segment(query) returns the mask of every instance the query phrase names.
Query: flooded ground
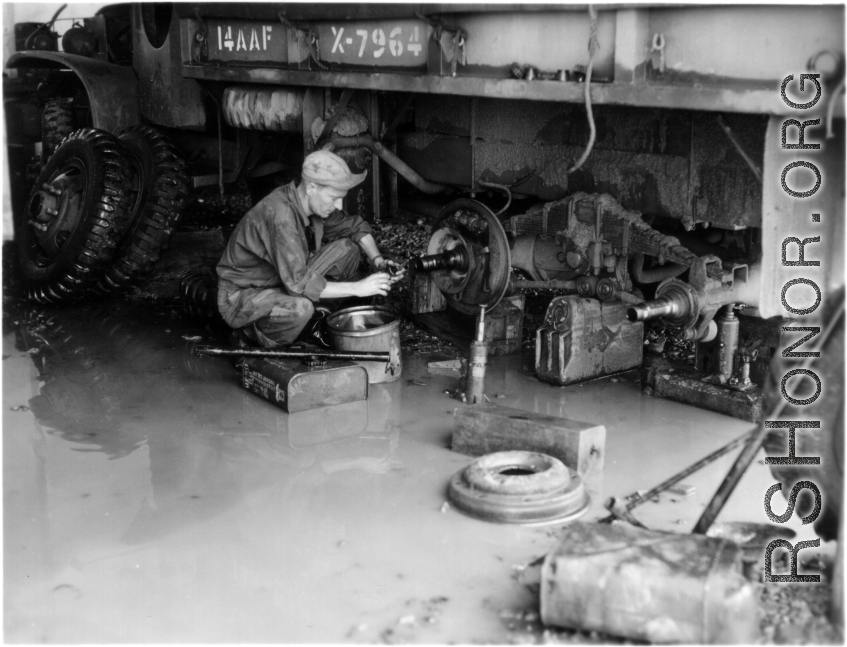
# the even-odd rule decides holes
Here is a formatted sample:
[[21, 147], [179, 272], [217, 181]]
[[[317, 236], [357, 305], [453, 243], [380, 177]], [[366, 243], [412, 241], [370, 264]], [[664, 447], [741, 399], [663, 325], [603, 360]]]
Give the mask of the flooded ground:
[[[538, 591], [521, 577], [527, 566], [556, 546], [562, 527], [521, 527], [475, 521], [444, 505], [449, 478], [472, 460], [450, 450], [454, 408], [465, 406], [444, 393], [460, 387], [458, 376], [428, 373], [426, 352], [405, 353], [401, 380], [372, 387], [368, 401], [288, 415], [239, 387], [231, 360], [191, 355], [193, 344], [226, 341], [215, 329], [185, 320], [175, 306], [117, 301], [73, 308], [33, 310], [10, 316], [3, 340], [3, 437], [6, 642], [90, 643], [163, 642], [397, 643], [603, 642], [607, 637], [542, 628], [538, 622]], [[606, 425], [606, 470], [586, 483], [593, 502], [586, 519], [604, 517], [603, 499], [647, 489], [751, 428], [749, 423], [644, 395], [637, 372], [561, 389], [535, 379], [530, 356], [494, 357], [489, 365], [486, 391], [498, 404]], [[689, 497], [665, 494], [635, 514], [651, 528], [688, 533], [734, 459], [734, 452], [684, 481], [696, 488]], [[761, 499], [774, 480], [760, 460], [748, 471], [720, 519], [767, 522]], [[825, 623], [821, 601], [806, 605], [814, 623]], [[815, 536], [794, 517], [790, 522], [801, 540]], [[771, 630], [763, 641], [803, 642]]]

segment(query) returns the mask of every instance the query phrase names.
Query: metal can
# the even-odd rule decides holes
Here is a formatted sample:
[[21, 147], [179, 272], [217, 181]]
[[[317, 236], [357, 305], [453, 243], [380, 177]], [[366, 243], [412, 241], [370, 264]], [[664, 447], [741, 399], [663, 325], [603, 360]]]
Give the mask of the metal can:
[[541, 596], [541, 618], [544, 623], [586, 631], [596, 631], [654, 643], [751, 644], [757, 641], [759, 631], [757, 598], [753, 585], [741, 573], [742, 547], [731, 541], [699, 535], [680, 535], [640, 529], [621, 523], [608, 524], [576, 522], [566, 528], [560, 546], [546, 557], [542, 569]]
[[358, 306], [337, 311], [328, 317], [327, 324], [331, 343], [335, 349], [346, 351], [359, 351], [388, 352], [398, 359], [393, 372], [389, 371], [386, 363], [373, 361], [359, 361], [355, 362], [367, 370], [369, 383], [393, 382], [401, 377], [402, 369], [402, 362], [400, 358], [400, 318], [390, 309], [378, 306]]

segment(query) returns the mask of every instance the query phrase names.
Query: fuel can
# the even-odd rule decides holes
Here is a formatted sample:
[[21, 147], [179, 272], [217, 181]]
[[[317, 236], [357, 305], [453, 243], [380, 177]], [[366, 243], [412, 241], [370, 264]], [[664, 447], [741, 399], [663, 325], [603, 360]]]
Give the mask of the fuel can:
[[732, 541], [700, 535], [683, 535], [640, 529], [621, 522], [609, 524], [575, 522], [565, 528], [560, 546], [544, 559], [541, 577], [541, 619], [546, 624], [586, 631], [596, 631], [651, 643], [750, 644], [757, 642], [759, 631], [757, 594], [753, 584], [742, 575], [742, 547]]
[[627, 305], [619, 301], [600, 302], [594, 299], [575, 296], [564, 296], [553, 299], [548, 307], [544, 323], [537, 331], [535, 368], [539, 379], [562, 386], [641, 366], [643, 354], [643, 322], [629, 322], [626, 316]]
[[241, 367], [243, 388], [291, 413], [327, 406], [365, 400], [368, 396], [368, 373], [364, 367], [350, 362], [329, 362], [319, 365], [308, 365], [297, 359], [250, 358], [243, 361]]

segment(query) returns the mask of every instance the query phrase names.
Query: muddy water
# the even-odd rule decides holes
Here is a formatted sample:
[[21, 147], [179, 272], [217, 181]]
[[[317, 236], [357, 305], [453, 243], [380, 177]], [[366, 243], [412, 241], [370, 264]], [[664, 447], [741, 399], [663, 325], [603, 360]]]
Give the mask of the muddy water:
[[[471, 459], [449, 451], [453, 409], [462, 405], [443, 393], [459, 386], [457, 376], [428, 374], [425, 355], [404, 356], [404, 377], [399, 383], [372, 385], [369, 401], [289, 415], [238, 387], [230, 360], [192, 357], [192, 344], [222, 341], [213, 329], [187, 322], [168, 307], [113, 304], [46, 312], [34, 335], [6, 334], [3, 340], [3, 432], [5, 583], [5, 639], [10, 642], [364, 642], [508, 642], [520, 628], [519, 613], [537, 611], [537, 594], [520, 579], [525, 566], [556, 545], [558, 527], [530, 528], [480, 522], [443, 507], [447, 481]], [[601, 517], [603, 498], [646, 489], [747, 430], [747, 423], [643, 395], [634, 374], [562, 389], [536, 381], [528, 357], [493, 358], [486, 388], [498, 404], [604, 424], [608, 433], [605, 472], [586, 483], [593, 500], [589, 517]], [[732, 461], [732, 454], [686, 481], [697, 488], [690, 497], [663, 495], [659, 503], [644, 504], [636, 514], [650, 527], [688, 532]], [[774, 479], [757, 463], [744, 479], [721, 518], [765, 522], [761, 496]]]

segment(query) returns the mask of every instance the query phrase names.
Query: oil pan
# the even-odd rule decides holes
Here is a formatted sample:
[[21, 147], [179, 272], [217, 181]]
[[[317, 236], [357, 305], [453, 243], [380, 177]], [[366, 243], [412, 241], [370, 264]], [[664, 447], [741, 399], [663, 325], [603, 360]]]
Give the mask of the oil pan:
[[364, 367], [368, 374], [368, 380], [371, 384], [396, 381], [401, 377], [402, 367], [399, 329], [400, 325], [399, 317], [390, 309], [378, 306], [358, 306], [337, 311], [328, 317], [327, 324], [331, 344], [336, 350], [364, 352], [389, 352], [394, 360], [394, 372], [389, 371], [386, 362], [368, 361], [355, 362]]

